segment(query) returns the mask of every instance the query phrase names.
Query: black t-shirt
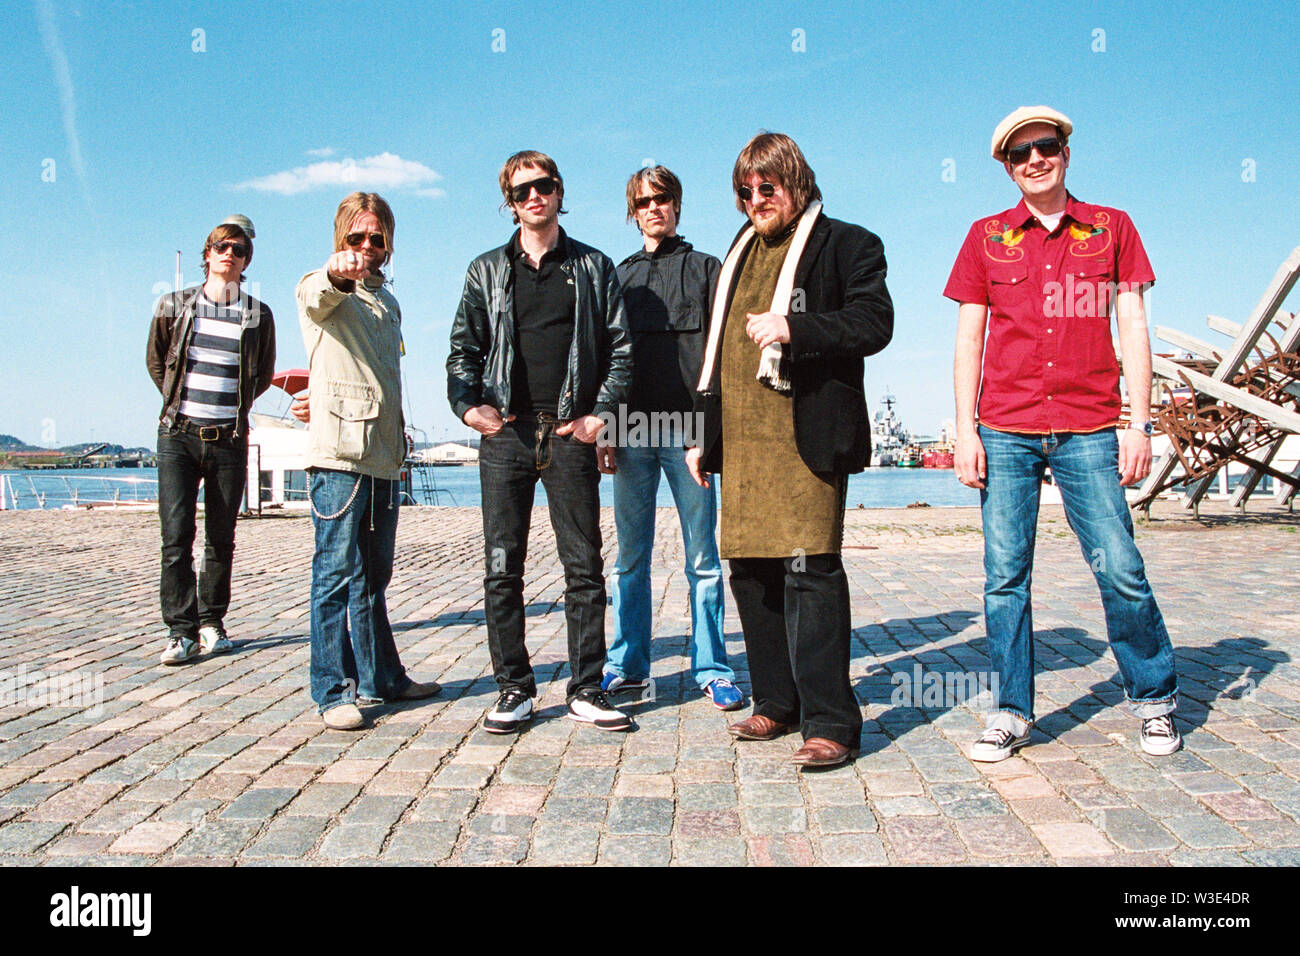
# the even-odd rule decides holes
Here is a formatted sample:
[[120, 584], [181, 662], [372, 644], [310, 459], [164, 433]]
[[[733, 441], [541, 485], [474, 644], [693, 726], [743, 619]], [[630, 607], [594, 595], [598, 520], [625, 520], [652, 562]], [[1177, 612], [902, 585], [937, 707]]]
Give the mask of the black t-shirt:
[[574, 315], [576, 302], [574, 279], [564, 268], [566, 236], [561, 228], [555, 248], [544, 254], [535, 269], [521, 248], [516, 233], [508, 250], [514, 269], [514, 314], [517, 350], [512, 372], [511, 405], [516, 413], [537, 412], [557, 413], [560, 394], [566, 376], [575, 327]]

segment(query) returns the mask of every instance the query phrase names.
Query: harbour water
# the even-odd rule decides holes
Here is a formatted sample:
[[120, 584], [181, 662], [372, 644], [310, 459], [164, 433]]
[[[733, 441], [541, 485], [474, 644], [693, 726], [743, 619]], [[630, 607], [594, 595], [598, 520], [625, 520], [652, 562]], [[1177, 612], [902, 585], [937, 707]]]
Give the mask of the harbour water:
[[[26, 471], [0, 471], [0, 490], [6, 494], [6, 508], [24, 510], [36, 508], [57, 509], [113, 502], [125, 504], [156, 499], [156, 469], [150, 468]], [[937, 507], [979, 506], [978, 493], [957, 483], [951, 470], [874, 468], [850, 477], [847, 498], [847, 508], [901, 508], [918, 501]], [[445, 506], [476, 507], [480, 505], [479, 475], [477, 466], [423, 468], [423, 475], [434, 493], [428, 502]], [[666, 480], [661, 480], [655, 504], [670, 508], [674, 503]], [[606, 476], [600, 484], [601, 504], [612, 507], [612, 480]], [[421, 490], [421, 476], [417, 475], [415, 485], [417, 502], [426, 503]], [[536, 505], [546, 505], [545, 489], [539, 481]]]

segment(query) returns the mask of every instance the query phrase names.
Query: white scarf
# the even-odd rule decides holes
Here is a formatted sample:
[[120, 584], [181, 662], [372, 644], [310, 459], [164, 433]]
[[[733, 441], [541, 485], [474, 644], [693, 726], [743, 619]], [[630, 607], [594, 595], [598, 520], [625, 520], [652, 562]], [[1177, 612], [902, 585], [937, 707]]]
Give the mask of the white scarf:
[[[709, 336], [701, 375], [696, 391], [706, 391], [712, 378], [721, 338], [732, 280], [741, 258], [756, 234], [755, 227], [751, 224], [732, 247], [722, 267], [713, 304]], [[820, 202], [813, 201], [803, 212], [779, 274], [769, 311], [788, 318], [796, 270], [809, 235], [822, 206]], [[773, 343], [763, 348], [756, 377], [759, 381], [779, 392], [789, 394], [792, 390], [789, 374], [788, 344]]]

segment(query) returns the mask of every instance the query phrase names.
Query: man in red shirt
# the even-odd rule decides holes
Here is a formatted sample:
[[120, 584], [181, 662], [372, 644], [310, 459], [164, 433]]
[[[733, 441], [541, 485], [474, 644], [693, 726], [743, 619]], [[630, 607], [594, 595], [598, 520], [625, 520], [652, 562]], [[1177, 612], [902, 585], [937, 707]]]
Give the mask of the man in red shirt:
[[[1155, 278], [1135, 227], [1124, 211], [1077, 201], [1065, 188], [1072, 123], [1057, 110], [1022, 106], [996, 126], [991, 148], [1023, 195], [1016, 207], [976, 221], [968, 233], [943, 294], [960, 303], [954, 373], [958, 436], [954, 470], [961, 483], [980, 489], [985, 542], [985, 617], [998, 700], [984, 733], [971, 748], [972, 760], [1000, 761], [1028, 742], [1034, 718], [1034, 659], [1030, 586], [1040, 491], [1045, 469], [1049, 467], [1061, 492], [1067, 518], [1100, 587], [1110, 641], [1130, 706], [1142, 721], [1141, 745], [1149, 755], [1170, 755], [1182, 744], [1173, 720], [1177, 691], [1172, 648], [1137, 549], [1123, 486], [1144, 480], [1151, 467], [1149, 411], [1151, 360], [1142, 294]], [[1109, 328], [1114, 306], [1124, 370], [1132, 403], [1132, 423], [1120, 430], [1119, 374]]]

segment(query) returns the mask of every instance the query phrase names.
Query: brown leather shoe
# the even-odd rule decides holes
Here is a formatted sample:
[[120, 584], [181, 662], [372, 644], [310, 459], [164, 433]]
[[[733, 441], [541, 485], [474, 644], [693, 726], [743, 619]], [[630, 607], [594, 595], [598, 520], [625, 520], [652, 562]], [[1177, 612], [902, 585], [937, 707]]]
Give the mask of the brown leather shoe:
[[761, 715], [755, 715], [728, 726], [728, 732], [737, 739], [762, 741], [775, 739], [787, 733], [792, 729], [790, 725], [779, 723]]
[[397, 695], [397, 700], [421, 700], [436, 696], [441, 690], [440, 685], [432, 681], [422, 683], [413, 681], [402, 692]]
[[827, 767], [839, 765], [857, 756], [858, 751], [826, 738], [813, 737], [806, 740], [804, 744], [791, 758], [791, 762], [800, 767]]

